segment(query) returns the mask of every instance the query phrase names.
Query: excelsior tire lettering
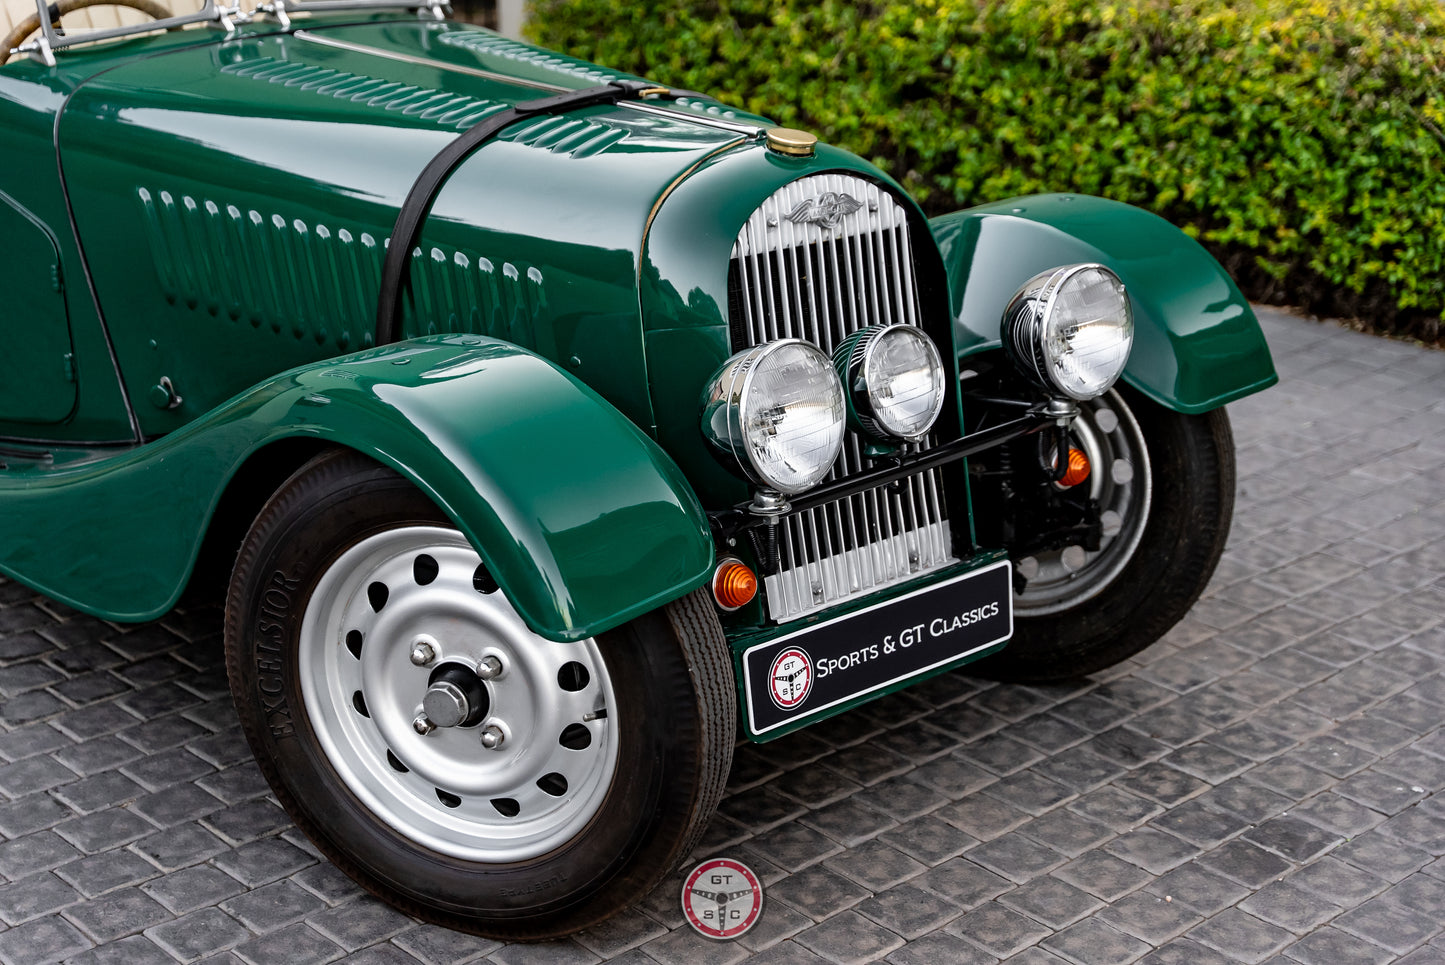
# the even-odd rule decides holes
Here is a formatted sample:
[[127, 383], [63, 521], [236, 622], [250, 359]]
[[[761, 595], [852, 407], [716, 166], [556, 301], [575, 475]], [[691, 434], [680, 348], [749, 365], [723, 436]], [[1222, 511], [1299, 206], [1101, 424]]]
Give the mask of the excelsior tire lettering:
[[301, 580], [289, 579], [282, 571], [276, 570], [261, 595], [260, 610], [262, 617], [257, 620], [253, 659], [256, 670], [256, 685], [260, 695], [266, 725], [273, 739], [292, 738], [295, 733], [290, 706], [286, 697], [285, 662], [280, 656], [287, 631], [284, 621], [289, 620], [293, 604], [292, 593]]
[[299, 580], [289, 579], [279, 570], [272, 574], [271, 580], [263, 593], [261, 610], [263, 614], [277, 620], [283, 620], [289, 617], [292, 606], [291, 592], [300, 584]]

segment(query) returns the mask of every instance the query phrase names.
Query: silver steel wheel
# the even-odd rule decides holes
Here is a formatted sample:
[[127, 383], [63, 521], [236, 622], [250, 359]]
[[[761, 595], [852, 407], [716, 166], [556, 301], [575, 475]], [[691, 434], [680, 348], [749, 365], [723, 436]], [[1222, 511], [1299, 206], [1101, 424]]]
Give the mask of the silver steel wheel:
[[329, 762], [343, 782], [380, 820], [419, 845], [457, 858], [488, 863], [518, 861], [546, 853], [579, 834], [601, 807], [617, 767], [617, 735], [607, 715], [615, 696], [596, 642], [554, 643], [532, 633], [482, 569], [478, 555], [457, 531], [437, 526], [405, 526], [372, 536], [347, 549], [321, 576], [305, 610], [298, 648], [300, 683], [308, 719]]
[[1142, 538], [1151, 503], [1152, 485], [1148, 452], [1140, 427], [1117, 391], [1111, 390], [1098, 398], [1080, 404], [1081, 413], [1071, 428], [1072, 443], [1085, 451], [1092, 468], [1088, 483], [1091, 498], [1098, 501], [1101, 510], [1102, 538], [1099, 551], [1089, 551], [1079, 544], [1018, 559], [1015, 567], [1028, 580], [1024, 592], [1015, 597], [1015, 611], [1022, 616], [1040, 616], [1064, 611], [1096, 596], [1116, 578], [1132, 557]]

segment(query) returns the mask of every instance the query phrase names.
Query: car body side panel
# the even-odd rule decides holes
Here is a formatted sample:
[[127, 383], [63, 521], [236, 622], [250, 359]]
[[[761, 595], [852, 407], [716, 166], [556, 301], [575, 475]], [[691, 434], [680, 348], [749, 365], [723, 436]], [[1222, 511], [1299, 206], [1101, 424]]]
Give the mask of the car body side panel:
[[1062, 264], [1099, 261], [1118, 273], [1129, 292], [1135, 320], [1135, 343], [1122, 379], [1162, 405], [1189, 414], [1198, 414], [1270, 386], [1278, 381], [1264, 336], [1251, 309], [1224, 269], [1196, 242], [1161, 218], [1135, 207], [1095, 197], [1068, 195], [1039, 195], [1008, 200], [938, 217], [930, 222], [950, 277], [956, 347], [962, 357], [1000, 346], [1000, 313], [1021, 284], [1037, 273]]
[[[124, 64], [84, 84], [70, 100], [58, 129], [64, 173], [125, 378], [147, 438], [177, 429], [231, 395], [284, 368], [365, 348], [372, 342], [381, 259], [397, 210], [421, 168], [468, 126], [540, 93], [537, 87], [322, 42], [329, 28], [318, 22], [302, 36], [249, 36]], [[500, 337], [567, 365], [640, 426], [652, 425], [636, 286], [638, 254], [648, 212], [665, 186], [699, 158], [741, 139], [741, 134], [693, 122], [683, 111], [668, 119], [622, 108], [601, 107], [520, 122], [474, 152], [449, 179], [436, 200], [413, 262], [403, 337], [456, 331]], [[414, 20], [348, 26], [348, 44], [371, 38], [380, 46], [392, 31], [445, 35], [479, 33], [474, 27]], [[155, 387], [164, 375], [182, 400], [173, 409]]]
[[[20, 228], [27, 240], [0, 228], [7, 250], [7, 291], [28, 290], [45, 304], [26, 308], [13, 303], [6, 308], [6, 340], [11, 352], [34, 355], [34, 365], [4, 364], [7, 401], [0, 405], [0, 438], [110, 443], [134, 441], [134, 435], [70, 225], [58, 177], [53, 137], [54, 120], [75, 80], [20, 58], [13, 58], [0, 73], [0, 127], [5, 141], [4, 165], [0, 172], [0, 207], [22, 212], [21, 221], [38, 225], [35, 229]], [[62, 326], [69, 322], [69, 335], [62, 339], [55, 330], [57, 312]], [[61, 292], [54, 293], [51, 265], [58, 266]], [[69, 403], [50, 398], [56, 392], [69, 396]], [[30, 400], [44, 396], [50, 401], [37, 407]]]
[[466, 534], [530, 627], [552, 640], [584, 640], [700, 586], [712, 569], [714, 552], [705, 516], [675, 465], [613, 406], [546, 359], [496, 339], [463, 334], [416, 339], [296, 369], [259, 384], [166, 438], [105, 458], [29, 468], [16, 465], [0, 475], [0, 497], [7, 519], [0, 571], [62, 601], [106, 619], [137, 621], [157, 617], [172, 605], [186, 583], [207, 525], [229, 479], [253, 452], [276, 440], [299, 437], [352, 448], [394, 468], [417, 484]]
[[0, 292], [4, 292], [7, 304], [0, 316], [0, 337], [7, 348], [0, 355], [0, 411], [19, 422], [58, 423], [69, 417], [76, 402], [74, 357], [62, 286], [61, 262], [55, 240], [35, 216], [0, 192], [0, 236], [6, 239], [8, 249], [0, 260]]

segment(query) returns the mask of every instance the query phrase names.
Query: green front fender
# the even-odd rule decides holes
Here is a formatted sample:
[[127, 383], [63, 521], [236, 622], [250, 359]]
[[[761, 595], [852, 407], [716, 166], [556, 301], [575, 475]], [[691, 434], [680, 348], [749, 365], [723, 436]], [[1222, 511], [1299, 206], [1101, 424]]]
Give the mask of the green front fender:
[[1253, 312], [1226, 272], [1198, 243], [1159, 217], [1138, 208], [1099, 198], [1075, 195], [1039, 195], [1008, 200], [942, 216], [930, 221], [949, 275], [956, 347], [961, 357], [1000, 346], [999, 324], [1004, 307], [1023, 283], [1037, 273], [1064, 264], [1096, 261], [1114, 270], [1126, 285], [1134, 311], [1135, 341], [1123, 379], [1164, 406], [1190, 415], [1204, 412], [1274, 384], [1278, 380], [1267, 345]]
[[582, 640], [678, 597], [704, 582], [715, 558], [706, 518], [684, 478], [667, 456], [607, 402], [550, 362], [508, 343], [483, 337], [454, 335], [422, 338], [298, 368], [253, 387], [175, 433], [124, 453], [7, 469], [0, 473], [0, 515], [5, 533], [0, 570], [46, 594], [99, 617], [123, 621], [149, 620], [170, 609], [186, 584], [211, 517], [229, 481], [253, 453], [276, 441], [299, 437], [355, 449], [401, 472], [425, 492], [466, 534], [530, 627], [550, 640]]

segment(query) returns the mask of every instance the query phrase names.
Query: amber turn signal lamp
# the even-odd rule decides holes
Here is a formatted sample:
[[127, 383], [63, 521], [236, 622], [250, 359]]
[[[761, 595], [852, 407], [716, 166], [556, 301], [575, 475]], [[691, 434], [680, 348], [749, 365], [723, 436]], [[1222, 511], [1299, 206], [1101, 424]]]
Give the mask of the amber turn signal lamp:
[[1073, 487], [1087, 480], [1090, 474], [1091, 468], [1090, 462], [1087, 456], [1081, 449], [1071, 448], [1068, 454], [1068, 467], [1059, 484], [1064, 487]]
[[750, 568], [736, 559], [728, 559], [720, 562], [715, 571], [712, 583], [713, 594], [719, 607], [726, 611], [733, 611], [747, 604], [756, 596], [758, 589], [758, 579]]

